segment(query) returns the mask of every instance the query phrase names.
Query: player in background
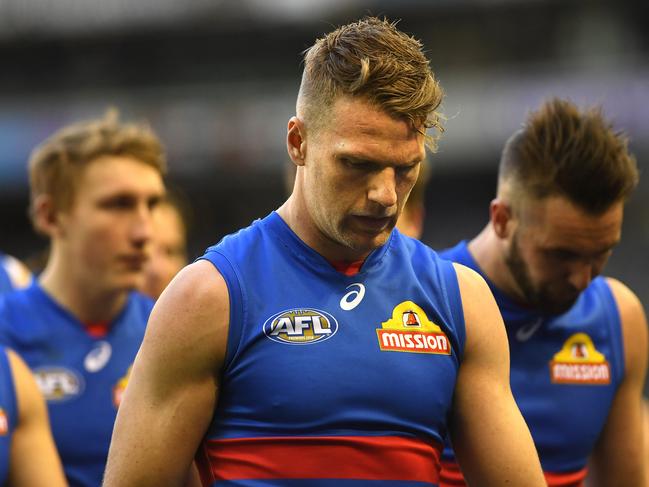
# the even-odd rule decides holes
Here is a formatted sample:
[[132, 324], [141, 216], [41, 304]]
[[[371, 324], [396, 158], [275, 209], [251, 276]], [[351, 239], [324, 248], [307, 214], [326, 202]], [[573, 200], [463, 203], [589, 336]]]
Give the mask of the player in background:
[[46, 268], [29, 288], [4, 295], [0, 303], [0, 342], [18, 352], [32, 370], [47, 403], [53, 435], [70, 486], [96, 487], [101, 484], [113, 425], [133, 360], [140, 345], [153, 301], [133, 290], [143, 285], [145, 265], [149, 257], [153, 230], [153, 211], [164, 195], [163, 176], [166, 166], [162, 145], [150, 128], [143, 124], [120, 122], [115, 112], [109, 112], [103, 118], [72, 124], [59, 130], [34, 150], [29, 161], [31, 212], [34, 227], [49, 238], [50, 250]]
[[187, 241], [189, 218], [189, 206], [178, 192], [168, 190], [166, 196], [157, 207], [153, 215], [153, 236], [151, 256], [145, 267], [145, 278], [142, 291], [156, 300], [172, 279], [187, 263]]
[[480, 486], [543, 486], [543, 478], [531, 437], [513, 400], [508, 382], [508, 352], [502, 322], [487, 286], [477, 273], [438, 258], [432, 250], [392, 229], [415, 182], [425, 153], [427, 128], [440, 129], [437, 108], [443, 97], [419, 42], [382, 19], [370, 18], [340, 27], [319, 40], [308, 50], [294, 118], [289, 119], [286, 139], [288, 154], [298, 170], [292, 195], [275, 213], [226, 238], [179, 274], [156, 302], [115, 427], [105, 478], [105, 487], [179, 485], [195, 456], [205, 485], [405, 485], [438, 485], [440, 442], [449, 428], [471, 479]]
[[[628, 151], [626, 137], [612, 127], [598, 108], [579, 110], [572, 102], [553, 98], [529, 115], [523, 126], [506, 143], [501, 157], [496, 198], [490, 203], [488, 224], [477, 236], [440, 254], [476, 270], [488, 281], [503, 316], [510, 347], [512, 391], [533, 436], [549, 486], [582, 486], [587, 473], [592, 486], [644, 486], [644, 470], [647, 460], [642, 447], [642, 391], [647, 365], [647, 325], [643, 308], [635, 294], [620, 281], [599, 275], [620, 238], [625, 203], [639, 181], [636, 161]], [[445, 486], [465, 485], [450, 448], [445, 449], [441, 484]]]

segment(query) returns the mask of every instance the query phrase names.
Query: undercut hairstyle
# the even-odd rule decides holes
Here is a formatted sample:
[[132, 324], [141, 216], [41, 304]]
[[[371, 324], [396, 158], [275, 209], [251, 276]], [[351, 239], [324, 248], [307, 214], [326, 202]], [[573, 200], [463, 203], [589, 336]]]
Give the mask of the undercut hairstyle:
[[34, 149], [29, 159], [30, 198], [31, 204], [30, 213], [33, 217], [33, 204], [40, 195], [46, 194], [51, 196], [56, 210], [65, 210], [70, 208], [73, 203], [82, 171], [91, 162], [106, 156], [129, 157], [154, 168], [163, 176], [166, 172], [166, 160], [162, 144], [151, 128], [146, 123], [120, 123], [118, 111], [110, 108], [102, 118], [80, 122], [66, 126], [55, 133]]
[[443, 98], [443, 92], [430, 67], [420, 41], [398, 30], [395, 23], [373, 17], [369, 17], [340, 27], [317, 40], [314, 45], [305, 51], [304, 68], [298, 99], [298, 115], [303, 117], [308, 125], [317, 129], [323, 125], [334, 101], [340, 96], [351, 96], [364, 98], [392, 116], [409, 121], [415, 129], [425, 132], [428, 128], [434, 129], [435, 135], [426, 134], [426, 145], [434, 152], [439, 133], [443, 132], [442, 115], [437, 110]]
[[606, 211], [615, 203], [627, 200], [637, 185], [639, 177], [635, 157], [628, 151], [628, 139], [623, 132], [615, 130], [610, 122], [605, 119], [600, 106], [580, 110], [570, 101], [554, 98], [542, 105], [537, 111], [530, 114], [520, 130], [513, 134], [504, 146], [499, 169], [499, 187], [507, 186], [515, 200], [529, 196], [540, 199], [550, 196], [564, 197], [588, 213], [597, 215]]

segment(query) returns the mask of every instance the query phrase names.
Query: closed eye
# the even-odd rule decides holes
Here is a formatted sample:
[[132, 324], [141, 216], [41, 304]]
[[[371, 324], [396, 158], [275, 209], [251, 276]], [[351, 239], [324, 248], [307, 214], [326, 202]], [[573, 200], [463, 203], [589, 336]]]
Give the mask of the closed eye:
[[339, 158], [343, 164], [347, 167], [357, 170], [368, 172], [380, 170], [380, 165], [370, 161], [357, 159], [346, 157]]
[[135, 207], [137, 203], [137, 199], [131, 195], [117, 195], [106, 199], [100, 202], [99, 206], [106, 209], [119, 210], [127, 210], [131, 209]]

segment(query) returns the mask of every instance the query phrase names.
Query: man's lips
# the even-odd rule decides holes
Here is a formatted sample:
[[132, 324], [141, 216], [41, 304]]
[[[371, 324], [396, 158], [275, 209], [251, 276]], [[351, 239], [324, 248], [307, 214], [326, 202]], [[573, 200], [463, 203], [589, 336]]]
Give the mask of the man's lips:
[[366, 229], [379, 232], [383, 230], [388, 227], [393, 220], [393, 217], [389, 216], [384, 216], [380, 217], [361, 215], [354, 215], [353, 217], [360, 225]]
[[133, 255], [120, 255], [119, 260], [125, 264], [130, 268], [139, 268], [143, 267], [145, 263], [149, 260], [148, 254], [137, 254]]

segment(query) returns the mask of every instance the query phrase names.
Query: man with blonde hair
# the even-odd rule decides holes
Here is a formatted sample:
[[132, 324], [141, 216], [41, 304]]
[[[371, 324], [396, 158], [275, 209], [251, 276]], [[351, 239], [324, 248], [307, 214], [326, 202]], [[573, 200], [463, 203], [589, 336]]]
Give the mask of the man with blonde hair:
[[144, 265], [148, 259], [152, 228], [152, 211], [164, 194], [165, 161], [160, 141], [147, 126], [131, 123], [120, 123], [115, 113], [108, 113], [104, 118], [70, 125], [51, 136], [34, 151], [29, 162], [32, 216], [34, 227], [49, 237], [51, 247], [47, 264], [37, 281], [30, 288], [5, 295], [0, 305], [0, 342], [16, 350], [30, 366], [47, 401], [54, 437], [70, 486], [100, 486], [114, 421], [131, 365], [141, 342], [152, 303], [149, 298], [132, 291], [142, 284]]
[[369, 18], [340, 27], [319, 40], [308, 50], [295, 115], [288, 121], [287, 151], [297, 170], [293, 193], [277, 211], [223, 240], [177, 276], [156, 304], [116, 423], [105, 479], [106, 487], [179, 485], [195, 456], [204, 485], [437, 485], [441, 442], [448, 428], [460, 446], [463, 464], [479, 486], [543, 486], [543, 478], [531, 438], [509, 391], [506, 340], [493, 298], [477, 273], [437, 258], [433, 251], [393, 229], [425, 157], [426, 127], [440, 129], [437, 108], [443, 97], [419, 42], [396, 29], [391, 22]]
[[[551, 99], [530, 115], [523, 126], [507, 141], [501, 157], [496, 198], [490, 204], [490, 221], [478, 236], [441, 254], [445, 257], [468, 266], [481, 273], [491, 286], [503, 316], [511, 350], [511, 387], [535, 441], [549, 487], [582, 486], [588, 473], [591, 486], [643, 486], [643, 465], [648, 461], [642, 446], [642, 391], [647, 363], [647, 324], [642, 306], [634, 293], [618, 280], [599, 276], [614, 247], [620, 241], [624, 204], [639, 181], [635, 158], [628, 152], [626, 136], [614, 130], [598, 108], [582, 110], [567, 100]], [[444, 487], [465, 485], [450, 448], [446, 449], [442, 475]]]

